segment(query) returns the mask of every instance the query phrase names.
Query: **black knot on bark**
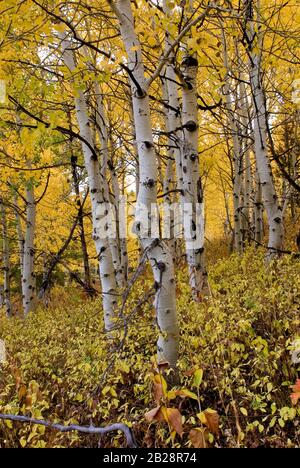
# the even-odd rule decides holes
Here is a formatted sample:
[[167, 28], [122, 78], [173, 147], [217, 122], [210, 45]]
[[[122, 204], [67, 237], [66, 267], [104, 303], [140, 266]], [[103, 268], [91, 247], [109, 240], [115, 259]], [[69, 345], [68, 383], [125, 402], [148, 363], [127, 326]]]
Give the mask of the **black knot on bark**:
[[192, 230], [195, 231], [196, 231], [196, 225], [194, 221], [192, 221]]
[[153, 143], [149, 141], [144, 141], [144, 144], [147, 149], [150, 149], [154, 147]]
[[109, 169], [112, 170], [114, 169], [113, 164], [111, 160], [108, 160], [107, 163]]
[[197, 249], [195, 253], [198, 254], [202, 254], [204, 251], [204, 247]]
[[101, 254], [106, 251], [106, 247], [102, 246], [100, 250], [100, 254]]
[[198, 62], [197, 58], [194, 57], [190, 55], [186, 56], [185, 56], [182, 61], [182, 66], [185, 67], [196, 67], [198, 66]]
[[160, 289], [160, 285], [156, 280], [154, 283], [154, 287], [153, 285], [155, 291], [158, 291]]
[[280, 224], [281, 222], [281, 218], [280, 217], [277, 217], [273, 220], [277, 223]]
[[97, 189], [93, 188], [95, 189], [91, 189], [91, 194], [95, 194], [97, 191]]
[[198, 127], [196, 122], [194, 121], [188, 121], [184, 126], [184, 128], [190, 132], [192, 132], [196, 131]]
[[161, 261], [157, 263], [157, 266], [160, 272], [164, 272], [166, 269], [166, 264], [163, 262]]
[[196, 153], [192, 153], [190, 156], [190, 160], [193, 162], [195, 162], [197, 160], [198, 156]]
[[145, 182], [145, 186], [150, 187], [148, 188], [153, 188], [155, 185], [155, 180], [153, 179], [149, 179]]
[[139, 88], [136, 89], [134, 93], [134, 97], [139, 98], [137, 99], [141, 99], [145, 98], [146, 94], [146, 93], [143, 89], [139, 87]]

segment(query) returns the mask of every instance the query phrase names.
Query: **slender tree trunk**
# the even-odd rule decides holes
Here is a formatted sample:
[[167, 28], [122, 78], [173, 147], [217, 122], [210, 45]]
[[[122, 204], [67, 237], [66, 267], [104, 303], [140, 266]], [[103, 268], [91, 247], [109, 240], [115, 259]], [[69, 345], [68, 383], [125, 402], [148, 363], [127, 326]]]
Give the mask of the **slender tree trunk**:
[[[130, 77], [132, 94], [133, 112], [137, 145], [139, 158], [140, 178], [139, 190], [136, 209], [136, 231], [146, 252], [151, 264], [157, 290], [155, 304], [159, 331], [158, 348], [158, 360], [167, 360], [173, 367], [177, 362], [179, 333], [176, 315], [175, 281], [172, 257], [165, 243], [158, 236], [152, 237], [148, 224], [151, 208], [157, 207], [157, 183], [158, 177], [156, 156], [153, 141], [149, 102], [147, 91], [140, 43], [136, 34], [130, 0], [117, 0], [116, 5], [116, 13], [119, 19], [121, 35], [124, 43], [128, 58], [128, 66], [132, 72]], [[110, 1], [113, 9], [115, 4]]]
[[126, 201], [124, 197], [124, 192], [121, 196], [121, 191], [120, 186], [119, 179], [114, 166], [111, 162], [110, 169], [112, 184], [113, 195], [114, 199], [113, 202], [115, 210], [116, 226], [117, 239], [118, 243], [118, 248], [120, 259], [119, 258], [120, 272], [120, 280], [119, 280], [123, 287], [126, 286], [128, 278], [128, 250], [126, 232]]
[[[170, 213], [173, 218], [169, 220], [174, 224], [174, 234], [175, 240], [174, 244], [175, 252], [175, 262], [177, 263], [181, 257], [181, 244], [180, 240], [183, 233], [183, 221], [182, 217], [183, 213], [183, 177], [181, 155], [181, 149], [183, 145], [183, 135], [181, 117], [181, 111], [178, 88], [179, 84], [177, 83], [178, 79], [175, 70], [175, 55], [171, 52], [166, 63], [165, 76], [164, 84], [165, 82], [166, 108], [166, 129], [168, 133], [168, 138], [167, 142], [168, 148], [168, 161], [172, 166], [167, 167], [164, 193], [167, 193], [167, 186], [171, 189], [168, 182], [171, 176], [174, 180], [172, 188], [177, 190], [179, 202], [174, 208], [174, 213]], [[172, 22], [171, 14], [168, 2], [164, 0], [163, 5], [164, 10], [168, 22], [166, 27], [165, 48], [167, 51], [172, 43], [172, 38], [169, 31], [169, 26]], [[172, 199], [173, 203], [176, 199], [173, 195]], [[175, 174], [174, 171], [174, 162], [175, 164]], [[174, 172], [171, 175], [170, 171]]]
[[[93, 236], [99, 261], [99, 268], [102, 291], [105, 329], [108, 331], [112, 329], [116, 315], [117, 306], [116, 281], [111, 252], [108, 240], [102, 233], [103, 223], [102, 211], [104, 213], [107, 206], [107, 201], [105, 199], [103, 179], [100, 171], [100, 167], [98, 157], [94, 145], [93, 137], [90, 125], [89, 114], [87, 104], [83, 93], [80, 89], [75, 98], [75, 108], [81, 137], [84, 139], [82, 146], [85, 164], [88, 176], [92, 209]], [[62, 39], [63, 60], [68, 69], [73, 72], [76, 67], [71, 43], [66, 37], [65, 33], [59, 33], [61, 41]]]
[[103, 100], [99, 84], [96, 84], [96, 100], [97, 104], [96, 113], [96, 117], [97, 129], [101, 147], [102, 160], [101, 161], [101, 173], [103, 182], [104, 194], [106, 200], [108, 201], [107, 206], [107, 210], [110, 214], [112, 218], [113, 232], [109, 239], [109, 241], [116, 278], [117, 283], [120, 288], [125, 288], [125, 273], [123, 270], [121, 263], [121, 255], [119, 241], [118, 243], [119, 235], [117, 228], [118, 226], [118, 209], [116, 205], [116, 199], [112, 200], [110, 196], [110, 189], [107, 177], [107, 169], [112, 167], [110, 151], [113, 151], [109, 143], [108, 124], [103, 102]]
[[254, 234], [256, 244], [261, 246], [263, 239], [263, 206], [262, 193], [262, 189], [257, 169], [256, 171], [255, 178], [255, 191], [254, 214], [254, 224], [255, 236]]
[[19, 252], [20, 270], [21, 278], [21, 282], [22, 284], [23, 272], [24, 250], [24, 241], [25, 243], [24, 236], [22, 228], [21, 219], [18, 209], [19, 210], [17, 194], [14, 194], [15, 217], [16, 221], [16, 227], [18, 242]]
[[36, 208], [33, 185], [29, 184], [25, 189], [26, 207], [26, 219], [24, 241], [24, 254], [23, 265], [22, 288], [23, 307], [24, 315], [27, 316], [34, 309], [35, 289], [34, 261], [35, 255], [34, 239], [35, 237]]
[[226, 108], [228, 117], [228, 121], [233, 145], [233, 199], [234, 221], [234, 242], [235, 250], [239, 253], [243, 253], [243, 228], [241, 214], [242, 176], [242, 164], [241, 157], [242, 153], [240, 143], [238, 123], [232, 105], [232, 95], [229, 82], [229, 74], [230, 70], [228, 56], [226, 40], [224, 31], [222, 29], [223, 57], [224, 66], [227, 72], [226, 75], [224, 88], [224, 92], [226, 100]]
[[194, 299], [198, 301], [202, 299], [203, 295], [209, 295], [208, 279], [206, 267], [204, 239], [204, 197], [202, 184], [200, 174], [198, 144], [199, 129], [198, 119], [197, 84], [198, 62], [196, 54], [190, 52], [189, 47], [185, 46], [186, 52], [182, 62], [183, 83], [182, 94], [182, 114], [183, 140], [181, 159], [183, 183], [184, 223], [184, 229], [186, 245], [186, 253], [190, 279], [190, 283]]
[[6, 210], [2, 200], [0, 200], [1, 209], [2, 225], [2, 238], [3, 260], [4, 283], [3, 288], [3, 305], [4, 305], [7, 317], [11, 317], [12, 313], [11, 299], [10, 282], [10, 276], [11, 272], [10, 265], [10, 251], [8, 235], [7, 223], [6, 214]]
[[83, 210], [83, 206], [80, 193], [78, 173], [77, 170], [77, 157], [72, 154], [71, 160], [73, 183], [76, 196], [76, 202], [78, 209], [78, 224], [80, 235], [81, 248], [84, 268], [84, 279], [87, 289], [91, 289], [91, 282], [89, 260], [85, 232], [84, 225]]
[[[262, 197], [268, 220], [269, 235], [268, 248], [268, 258], [270, 259], [282, 249], [283, 241], [283, 225], [282, 210], [280, 206], [276, 192], [271, 165], [267, 152], [267, 113], [263, 86], [261, 61], [262, 59], [262, 48], [260, 26], [258, 22], [258, 32], [255, 31], [253, 5], [253, 0], [245, 0], [246, 12], [246, 36], [248, 51], [250, 59], [250, 79], [254, 111], [254, 130], [256, 163], [262, 191]], [[259, 21], [259, 1], [258, 6], [257, 18]]]

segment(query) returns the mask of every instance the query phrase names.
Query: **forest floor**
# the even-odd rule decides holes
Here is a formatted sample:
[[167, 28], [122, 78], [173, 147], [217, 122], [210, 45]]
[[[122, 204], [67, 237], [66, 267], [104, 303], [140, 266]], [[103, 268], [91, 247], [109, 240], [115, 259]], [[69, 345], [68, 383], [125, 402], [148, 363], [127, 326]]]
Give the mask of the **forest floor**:
[[[125, 338], [123, 324], [113, 338], [121, 343], [118, 349], [112, 345], [112, 339], [102, 332], [101, 300], [84, 300], [76, 289], [53, 288], [50, 308], [40, 308], [25, 321], [17, 318], [8, 321], [2, 313], [0, 320], [0, 338], [6, 342], [7, 360], [0, 368], [0, 413], [14, 413], [64, 423], [107, 425], [120, 420], [133, 428], [139, 447], [215, 447], [300, 447], [299, 404], [296, 383], [300, 369], [296, 351], [300, 349], [300, 260], [287, 256], [275, 262], [266, 270], [262, 252], [250, 248], [242, 258], [235, 255], [212, 263], [209, 273], [212, 298], [199, 304], [192, 303], [186, 272], [179, 273], [177, 278], [178, 312], [180, 327], [180, 356], [178, 364], [179, 381], [175, 388], [171, 389], [169, 370], [158, 372], [155, 357], [157, 333], [153, 308], [152, 281], [146, 272], [135, 284], [124, 310], [128, 329]], [[35, 425], [7, 422], [0, 422], [0, 447], [98, 447], [99, 437], [92, 435], [82, 435], [75, 432], [64, 434]], [[101, 447], [125, 447], [124, 435], [115, 433], [101, 439]], [[172, 418], [166, 423], [167, 408], [174, 409], [173, 415], [181, 415], [181, 421]], [[291, 400], [292, 386], [296, 395]], [[157, 406], [157, 411], [146, 415]]]

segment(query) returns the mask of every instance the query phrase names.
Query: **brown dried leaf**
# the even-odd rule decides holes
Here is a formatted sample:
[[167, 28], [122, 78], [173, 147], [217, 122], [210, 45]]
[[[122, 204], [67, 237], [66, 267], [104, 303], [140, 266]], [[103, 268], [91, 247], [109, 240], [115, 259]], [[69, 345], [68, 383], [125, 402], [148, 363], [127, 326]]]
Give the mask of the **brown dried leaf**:
[[145, 414], [145, 416], [146, 420], [150, 422], [155, 421], [160, 421], [164, 420], [163, 414], [162, 414], [160, 405], [159, 407], [158, 405], [157, 407], [151, 410]]
[[162, 411], [165, 419], [176, 433], [180, 435], [181, 438], [183, 434], [182, 421], [182, 416], [178, 409], [174, 408], [164, 408], [163, 406]]
[[218, 435], [219, 433], [219, 416], [217, 412], [217, 411], [210, 409], [206, 409], [204, 412], [206, 420], [206, 423], [209, 430], [212, 434]]
[[189, 438], [192, 443], [194, 448], [207, 448], [207, 442], [208, 432], [207, 428], [201, 429], [203, 428], [199, 428], [195, 429], [192, 429], [189, 434]]

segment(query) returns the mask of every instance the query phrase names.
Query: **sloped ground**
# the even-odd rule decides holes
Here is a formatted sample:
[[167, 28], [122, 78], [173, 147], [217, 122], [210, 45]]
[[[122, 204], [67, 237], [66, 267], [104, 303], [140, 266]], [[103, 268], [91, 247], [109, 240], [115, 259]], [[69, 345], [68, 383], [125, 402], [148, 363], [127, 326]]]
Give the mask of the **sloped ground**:
[[[0, 318], [0, 337], [6, 342], [7, 362], [0, 368], [0, 413], [22, 414], [57, 422], [104, 425], [119, 421], [125, 422], [133, 428], [139, 445], [151, 447], [185, 447], [190, 445], [232, 447], [300, 447], [300, 431], [299, 427], [300, 403], [293, 405], [290, 396], [300, 370], [295, 350], [300, 347], [300, 260], [287, 256], [266, 269], [261, 252], [250, 249], [243, 258], [233, 256], [219, 262], [209, 269], [213, 298], [199, 305], [192, 302], [185, 273], [180, 273], [178, 279], [178, 308], [181, 331], [180, 361], [178, 365], [180, 382], [174, 391], [165, 387], [165, 381], [175, 380], [170, 377], [157, 376], [155, 361], [156, 330], [151, 293], [148, 298], [146, 291], [151, 291], [152, 283], [146, 276], [136, 284], [125, 310], [129, 332], [118, 352], [111, 341], [102, 331], [101, 301], [83, 301], [75, 291], [54, 290], [52, 309], [41, 309], [25, 320]], [[76, 433], [63, 434], [38, 426], [0, 421], [0, 447], [38, 447], [99, 446], [97, 436], [83, 436]], [[150, 423], [145, 418], [145, 413], [157, 406], [176, 409], [181, 413], [182, 432], [178, 421], [160, 422], [155, 419], [164, 419], [165, 410]], [[101, 446], [124, 446], [123, 434], [116, 434], [103, 438]], [[115, 334], [119, 343], [124, 337], [124, 326], [120, 321], [120, 331]]]

